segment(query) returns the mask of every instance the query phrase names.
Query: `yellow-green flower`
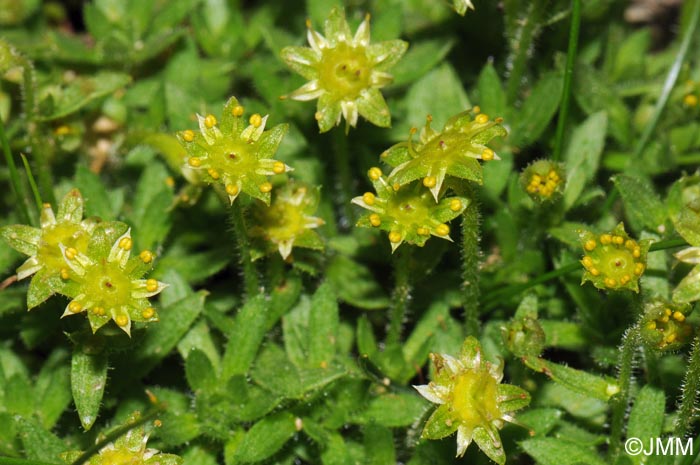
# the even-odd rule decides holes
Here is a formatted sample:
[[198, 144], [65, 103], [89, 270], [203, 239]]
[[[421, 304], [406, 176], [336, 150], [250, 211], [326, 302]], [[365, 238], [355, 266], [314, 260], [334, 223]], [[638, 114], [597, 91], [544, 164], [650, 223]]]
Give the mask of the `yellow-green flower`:
[[82, 253], [74, 247], [59, 244], [68, 272], [65, 276], [66, 283], [62, 293], [71, 298], [64, 312], [63, 317], [86, 311], [93, 333], [112, 319], [125, 333], [130, 334], [132, 321], [143, 322], [159, 321], [156, 311], [150, 304], [149, 298], [161, 292], [167, 285], [154, 279], [143, 279], [145, 273], [153, 267], [154, 254], [146, 250], [134, 257], [130, 257], [133, 244], [130, 232], [122, 222], [101, 223], [95, 228], [86, 253]]
[[542, 203], [556, 199], [562, 195], [566, 181], [564, 168], [562, 164], [543, 159], [544, 160], [538, 160], [529, 165], [522, 173], [520, 179], [521, 185], [533, 200]]
[[197, 115], [200, 132], [189, 130], [179, 132], [177, 136], [187, 152], [186, 169], [195, 169], [206, 183], [222, 183], [231, 203], [243, 192], [270, 205], [272, 185], [269, 181], [269, 176], [288, 172], [292, 169], [282, 162], [272, 158], [288, 129], [288, 125], [282, 123], [265, 132], [268, 115], [253, 114], [246, 122], [244, 115], [244, 109], [235, 97], [231, 97], [226, 104], [220, 122], [211, 114], [205, 116]]
[[486, 114], [480, 113], [476, 107], [473, 112], [478, 114], [472, 120], [472, 112], [464, 112], [450, 118], [440, 133], [431, 128], [432, 117], [428, 116], [417, 143], [412, 140], [417, 129], [412, 129], [408, 141], [394, 145], [380, 155], [383, 161], [394, 168], [388, 178], [392, 184], [397, 183], [402, 186], [421, 178], [422, 183], [430, 189], [436, 202], [446, 176], [450, 176], [473, 181], [481, 184], [483, 180], [482, 167], [477, 160], [488, 161], [500, 158], [487, 145], [494, 137], [504, 136], [508, 133], [501, 124], [501, 119], [491, 120]]
[[413, 386], [422, 396], [439, 406], [427, 421], [421, 436], [427, 439], [441, 439], [457, 432], [457, 457], [462, 457], [473, 439], [488, 457], [499, 464], [504, 464], [506, 459], [498, 431], [504, 426], [504, 422], [515, 422], [511, 413], [528, 405], [530, 400], [529, 394], [517, 386], [501, 383], [503, 376], [503, 364], [495, 365], [482, 360], [480, 344], [475, 338], [469, 337], [464, 342], [459, 359], [445, 354], [430, 354], [435, 369], [433, 379], [428, 385]]
[[474, 10], [474, 6], [470, 0], [453, 0], [452, 5], [455, 10], [459, 15], [464, 16], [468, 8]]
[[617, 227], [611, 232], [598, 235], [588, 231], [579, 231], [579, 237], [585, 254], [581, 261], [585, 269], [582, 279], [582, 284], [589, 280], [597, 289], [616, 290], [626, 289], [639, 292], [639, 279], [646, 269], [647, 255], [651, 241], [647, 240], [636, 241], [630, 238], [625, 231], [623, 223], [619, 223]]
[[393, 77], [386, 72], [401, 58], [409, 45], [404, 41], [394, 40], [370, 44], [370, 18], [368, 14], [353, 36], [342, 9], [333, 9], [324, 25], [325, 36], [314, 30], [307, 20], [309, 47], [290, 46], [283, 49], [281, 55], [286, 64], [309, 81], [286, 97], [301, 101], [318, 99], [316, 117], [321, 132], [325, 132], [339, 124], [342, 116], [349, 126], [356, 126], [358, 114], [379, 127], [390, 127], [391, 119], [389, 109], [379, 89], [393, 82]]
[[274, 191], [271, 206], [257, 205], [253, 208], [253, 225], [250, 229], [250, 235], [262, 242], [254, 250], [254, 258], [262, 257], [265, 253], [278, 251], [284, 260], [291, 254], [293, 247], [298, 247], [323, 250], [323, 241], [314, 229], [324, 224], [323, 219], [313, 216], [318, 206], [319, 200], [319, 188], [310, 188], [297, 182], [289, 182], [284, 186]]
[[94, 220], [83, 220], [83, 198], [76, 188], [67, 193], [59, 204], [57, 214], [55, 214], [50, 204], [44, 204], [40, 219], [41, 229], [25, 225], [13, 225], [0, 228], [0, 234], [12, 248], [30, 257], [17, 269], [17, 278], [21, 280], [33, 275], [27, 295], [27, 303], [29, 310], [35, 307], [57, 292], [61, 292], [64, 282], [61, 278], [66, 276], [67, 270], [59, 245], [59, 243], [83, 253], [87, 250], [89, 239], [95, 225]]
[[[180, 465], [184, 462], [181, 457], [171, 454], [165, 454], [155, 449], [147, 448], [148, 436], [143, 425], [129, 431], [114, 441], [109, 443], [87, 461], [86, 465]], [[68, 464], [72, 463], [83, 454], [79, 451], [71, 451], [61, 454], [61, 458]], [[140, 416], [138, 412], [129, 417], [128, 424], [133, 423], [138, 420]]]
[[421, 246], [432, 236], [450, 240], [450, 228], [447, 223], [462, 213], [470, 201], [466, 198], [454, 196], [442, 198], [437, 204], [432, 197], [430, 190], [420, 183], [402, 187], [397, 184], [391, 185], [378, 167], [374, 167], [369, 170], [368, 175], [374, 186], [376, 194], [368, 192], [353, 199], [352, 203], [367, 209], [369, 213], [360, 218], [356, 225], [360, 227], [376, 228], [387, 231], [393, 252], [404, 242]]
[[658, 298], [644, 303], [644, 315], [640, 324], [642, 340], [655, 349], [665, 351], [671, 351], [676, 350], [689, 341], [693, 333], [693, 328], [691, 324], [687, 322], [686, 318], [692, 309], [692, 307], [686, 304], [675, 304]]

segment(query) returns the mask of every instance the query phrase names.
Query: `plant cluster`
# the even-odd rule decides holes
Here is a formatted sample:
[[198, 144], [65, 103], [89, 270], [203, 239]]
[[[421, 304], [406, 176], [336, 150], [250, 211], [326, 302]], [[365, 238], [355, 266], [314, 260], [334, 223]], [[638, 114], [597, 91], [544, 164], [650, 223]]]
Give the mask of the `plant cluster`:
[[674, 34], [620, 0], [305, 1], [299, 2], [192, 0], [96, 0], [89, 2], [0, 1], [0, 179], [8, 185], [0, 194], [0, 272], [0, 465], [354, 464], [658, 464], [691, 465], [699, 451], [674, 458], [629, 454], [626, 439], [689, 438], [697, 431], [700, 387], [700, 201], [700, 84], [700, 64], [692, 52], [700, 45], [700, 0], [669, 7]]

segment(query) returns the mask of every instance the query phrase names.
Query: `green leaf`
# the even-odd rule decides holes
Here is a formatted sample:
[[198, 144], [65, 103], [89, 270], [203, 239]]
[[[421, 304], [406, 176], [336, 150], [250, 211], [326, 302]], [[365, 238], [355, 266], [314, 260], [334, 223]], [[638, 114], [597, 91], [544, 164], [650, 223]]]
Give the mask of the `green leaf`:
[[517, 418], [520, 423], [533, 430], [537, 436], [545, 436], [558, 424], [562, 416], [562, 411], [552, 408], [536, 408], [534, 409], [529, 409], [522, 413], [518, 414]]
[[538, 438], [534, 439], [528, 439], [520, 443], [520, 446], [541, 465], [577, 465], [581, 464], [592, 465], [604, 465], [608, 462], [602, 460], [594, 448], [588, 448], [556, 438]]
[[569, 350], [580, 350], [585, 348], [588, 344], [587, 336], [580, 323], [569, 322], [556, 320], [537, 320], [544, 331], [546, 338], [546, 346], [562, 348]]
[[266, 459], [271, 456], [284, 446], [284, 444], [295, 434], [295, 418], [290, 412], [281, 412], [264, 418], [251, 427], [243, 438], [235, 453], [235, 458], [241, 462], [256, 462]]
[[394, 83], [400, 85], [411, 83], [416, 81], [443, 61], [445, 57], [454, 45], [454, 41], [441, 39], [428, 40], [412, 43], [406, 54], [391, 71], [395, 78]]
[[449, 306], [443, 302], [434, 302], [422, 316], [406, 341], [403, 345], [403, 349], [404, 358], [416, 366], [422, 366], [427, 359], [430, 350], [426, 343], [431, 340], [440, 325], [444, 323], [449, 313]]
[[594, 398], [606, 401], [619, 392], [619, 387], [614, 380], [609, 380], [587, 372], [575, 369], [539, 358], [527, 356], [523, 358], [524, 363], [533, 370], [544, 373], [554, 381], [571, 390]]
[[620, 174], [613, 177], [612, 179], [620, 194], [624, 203], [626, 216], [634, 230], [640, 233], [642, 229], [647, 229], [654, 232], [660, 232], [663, 228], [667, 216], [665, 207], [656, 193], [651, 182], [646, 178], [639, 176], [632, 176]]
[[376, 397], [370, 401], [367, 409], [357, 415], [353, 422], [360, 424], [375, 424], [390, 427], [399, 427], [408, 426], [414, 423], [416, 419], [421, 417], [429, 407], [423, 399], [418, 394], [408, 393], [391, 393]]
[[325, 282], [317, 290], [310, 301], [308, 355], [306, 366], [314, 368], [331, 363], [335, 356], [338, 334], [339, 320], [338, 305], [336, 295], [332, 286], [329, 282]]
[[50, 121], [65, 117], [79, 110], [95, 100], [104, 97], [128, 84], [131, 79], [127, 74], [108, 72], [98, 72], [94, 77], [77, 77], [64, 88], [52, 88], [47, 98], [40, 102], [40, 107], [44, 115], [39, 120]]
[[53, 464], [61, 463], [60, 454], [65, 451], [66, 447], [60, 439], [49, 431], [43, 428], [38, 421], [32, 419], [20, 418], [17, 424], [17, 428], [24, 451], [25, 456], [27, 459], [40, 461]]
[[394, 447], [394, 440], [392, 432], [389, 428], [374, 424], [365, 425], [363, 433], [365, 450], [367, 460], [366, 465], [396, 465], [396, 455]]
[[202, 390], [212, 390], [216, 385], [217, 381], [213, 367], [209, 359], [205, 353], [199, 350], [195, 349], [188, 354], [185, 365], [185, 372], [188, 383], [190, 387], [193, 391]]
[[59, 347], [53, 351], [42, 367], [37, 377], [34, 390], [42, 424], [46, 428], [52, 428], [71, 401], [70, 380], [70, 369], [67, 364], [67, 351]]
[[563, 89], [563, 78], [559, 72], [550, 72], [541, 77], [534, 86], [528, 99], [524, 102], [515, 122], [511, 137], [512, 145], [522, 148], [529, 145], [538, 139], [547, 127], [558, 109]]
[[673, 291], [672, 295], [675, 302], [682, 303], [688, 303], [700, 300], [700, 266], [695, 266], [678, 285]]
[[234, 375], [247, 373], [257, 353], [266, 332], [267, 306], [264, 295], [258, 295], [249, 300], [241, 309], [235, 318], [232, 333], [228, 335], [228, 344], [222, 362], [222, 378], [225, 380]]
[[132, 235], [139, 249], [153, 249], [164, 240], [171, 226], [170, 208], [173, 203], [174, 197], [171, 188], [167, 186], [166, 181], [169, 175], [164, 166], [159, 163], [150, 163], [144, 171], [139, 181], [134, 201], [133, 209], [129, 217], [134, 227]]
[[110, 220], [116, 217], [116, 212], [114, 212], [110, 200], [109, 195], [106, 190], [103, 181], [86, 167], [82, 165], [78, 165], [75, 177], [75, 183], [82, 193], [85, 201], [85, 212], [87, 217], [92, 216], [97, 216], [104, 220]]
[[[664, 392], [650, 385], [645, 385], [639, 392], [636, 398], [630, 414], [627, 426], [627, 438], [639, 438], [643, 444], [648, 444], [649, 440], [661, 437], [665, 413], [665, 399]], [[643, 455], [632, 456], [633, 462], [637, 464], [643, 463]]]
[[25, 417], [31, 417], [35, 411], [36, 407], [34, 392], [30, 383], [26, 377], [19, 374], [15, 374], [7, 378], [6, 386], [4, 386], [5, 404], [5, 408], [10, 412]]
[[92, 353], [89, 347], [77, 344], [74, 348], [71, 363], [71, 388], [75, 404], [83, 427], [86, 431], [90, 430], [97, 418], [107, 380], [108, 358], [106, 352]]
[[374, 278], [370, 269], [363, 265], [343, 255], [338, 255], [332, 260], [328, 266], [326, 274], [328, 279], [332, 282], [338, 296], [341, 300], [361, 309], [372, 310], [386, 308], [389, 304], [389, 300], [384, 291]]
[[221, 358], [211, 333], [209, 325], [204, 321], [200, 321], [193, 326], [177, 345], [178, 350], [183, 358], [187, 359], [191, 353], [195, 350], [199, 351], [207, 356], [214, 369], [218, 371]]
[[490, 61], [482, 69], [478, 79], [477, 86], [479, 94], [479, 100], [478, 104], [483, 112], [496, 117], [500, 116], [504, 116], [507, 109], [506, 95], [497, 72]]
[[566, 173], [567, 181], [564, 194], [564, 204], [567, 209], [574, 205], [579, 198], [587, 182], [593, 179], [597, 171], [604, 146], [607, 124], [607, 117], [605, 112], [599, 112], [592, 115], [574, 130], [565, 154]]

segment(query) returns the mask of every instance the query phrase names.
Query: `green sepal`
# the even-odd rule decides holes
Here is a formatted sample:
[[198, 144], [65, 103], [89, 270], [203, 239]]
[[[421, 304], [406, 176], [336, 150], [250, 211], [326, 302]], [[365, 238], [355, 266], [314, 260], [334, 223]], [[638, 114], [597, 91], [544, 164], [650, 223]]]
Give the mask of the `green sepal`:
[[0, 228], [0, 236], [7, 242], [10, 247], [19, 252], [29, 256], [33, 256], [37, 254], [38, 250], [38, 246], [42, 233], [40, 229], [25, 225], [17, 224]]
[[289, 46], [282, 49], [280, 53], [282, 60], [291, 68], [307, 80], [312, 80], [317, 78], [318, 73], [317, 69], [305, 63], [314, 63], [318, 59], [314, 50], [308, 47], [294, 46]]
[[531, 398], [529, 393], [523, 389], [517, 386], [508, 384], [498, 384], [497, 387], [498, 398], [503, 399], [499, 403], [499, 410], [504, 413], [515, 411], [527, 407], [530, 403]]
[[74, 223], [80, 223], [83, 218], [84, 202], [81, 194], [79, 190], [74, 188], [65, 195], [59, 204], [56, 220], [60, 222], [64, 221]]
[[348, 40], [353, 37], [349, 26], [346, 19], [344, 9], [340, 8], [333, 8], [329, 14], [324, 24], [324, 34], [326, 38], [332, 46], [338, 42], [340, 37], [344, 38], [344, 40]]
[[421, 437], [425, 439], [441, 439], [450, 435], [457, 431], [459, 424], [459, 422], [446, 404], [442, 404], [436, 409], [425, 424]]
[[492, 460], [500, 465], [506, 464], [506, 456], [498, 431], [493, 427], [490, 432], [480, 426], [474, 429], [472, 438], [482, 451], [485, 454]]
[[27, 308], [30, 310], [36, 307], [45, 301], [55, 293], [62, 293], [65, 283], [60, 276], [55, 274], [51, 275], [42, 269], [31, 280], [27, 293]]
[[[393, 67], [402, 57], [408, 49], [409, 43], [402, 40], [396, 39], [373, 44], [370, 44], [367, 48], [367, 55], [375, 63], [374, 68], [380, 71], [385, 71]], [[383, 60], [377, 61], [379, 57], [383, 57]]]
[[376, 126], [387, 128], [391, 126], [391, 115], [387, 104], [381, 92], [375, 88], [371, 88], [362, 92], [356, 102], [359, 114]]

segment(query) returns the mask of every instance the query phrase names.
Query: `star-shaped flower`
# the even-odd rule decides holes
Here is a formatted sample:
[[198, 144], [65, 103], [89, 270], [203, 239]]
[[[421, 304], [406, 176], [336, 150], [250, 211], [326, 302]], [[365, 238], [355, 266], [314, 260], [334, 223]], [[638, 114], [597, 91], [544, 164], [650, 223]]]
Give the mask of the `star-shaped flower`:
[[625, 231], [623, 223], [619, 223], [617, 227], [611, 232], [597, 235], [589, 231], [579, 231], [579, 237], [585, 254], [581, 261], [585, 269], [582, 279], [582, 284], [589, 280], [598, 289], [618, 290], [627, 289], [639, 293], [639, 279], [646, 269], [647, 254], [650, 246], [651, 240], [642, 240], [638, 242], [630, 238]]
[[282, 123], [265, 132], [268, 115], [253, 114], [246, 122], [243, 116], [244, 110], [235, 97], [231, 97], [225, 105], [220, 124], [215, 116], [210, 114], [206, 116], [197, 115], [200, 129], [198, 133], [191, 130], [182, 131], [176, 135], [188, 153], [186, 169], [193, 169], [200, 173], [203, 180], [209, 183], [222, 183], [231, 203], [243, 192], [270, 205], [272, 185], [267, 178], [272, 175], [285, 173], [292, 170], [288, 165], [272, 158], [288, 129], [288, 125]]
[[429, 190], [419, 183], [401, 187], [397, 184], [391, 185], [378, 167], [374, 167], [369, 170], [368, 175], [374, 186], [376, 194], [368, 192], [361, 196], [356, 197], [351, 201], [371, 212], [358, 219], [357, 226], [378, 228], [387, 231], [393, 252], [404, 242], [421, 246], [433, 235], [450, 241], [450, 229], [447, 223], [462, 213], [468, 204], [469, 200], [463, 197], [454, 196], [442, 198], [437, 204], [433, 199]]
[[83, 198], [76, 188], [67, 193], [59, 204], [57, 214], [55, 214], [50, 204], [44, 204], [41, 214], [41, 229], [25, 225], [13, 225], [0, 228], [0, 234], [12, 248], [30, 257], [17, 269], [17, 278], [21, 280], [33, 275], [27, 295], [27, 303], [29, 310], [35, 307], [57, 292], [61, 292], [65, 282], [61, 278], [66, 276], [67, 270], [59, 247], [60, 243], [84, 253], [87, 249], [90, 236], [95, 226], [95, 220], [83, 220]]
[[72, 298], [66, 307], [63, 317], [86, 311], [93, 333], [112, 319], [125, 333], [130, 334], [132, 321], [145, 322], [158, 321], [158, 316], [148, 299], [162, 291], [167, 285], [152, 278], [142, 279], [146, 272], [153, 266], [154, 254], [146, 250], [134, 257], [130, 257], [133, 244], [129, 230], [122, 222], [101, 223], [95, 228], [86, 253], [81, 252], [73, 247], [59, 244], [64, 260], [65, 266], [69, 268], [66, 278], [67, 282], [62, 293]]
[[[157, 450], [147, 447], [149, 435], [142, 425], [129, 431], [114, 441], [109, 443], [87, 461], [87, 465], [180, 465], [184, 462], [181, 457], [171, 454], [164, 454]], [[61, 454], [61, 458], [68, 464], [72, 463], [83, 454], [79, 451], [71, 451]], [[138, 412], [129, 417], [128, 424], [137, 421], [140, 416]], [[103, 439], [98, 436], [98, 440]]]
[[250, 229], [251, 236], [260, 240], [261, 244], [254, 250], [254, 258], [262, 257], [264, 253], [278, 251], [284, 260], [291, 254], [293, 247], [299, 247], [315, 249], [323, 249], [323, 243], [321, 237], [313, 230], [324, 224], [323, 219], [313, 216], [318, 206], [319, 200], [319, 188], [310, 188], [297, 182], [289, 182], [284, 186], [274, 191], [273, 199], [270, 206], [256, 205], [253, 210], [254, 225]]
[[450, 176], [473, 181], [481, 184], [483, 180], [482, 168], [478, 160], [488, 161], [500, 158], [487, 145], [494, 137], [504, 136], [508, 133], [501, 124], [501, 119], [491, 120], [483, 113], [478, 114], [472, 119], [472, 112], [464, 112], [450, 118], [440, 133], [431, 128], [432, 117], [428, 115], [426, 123], [420, 134], [419, 142], [414, 143], [412, 139], [417, 129], [412, 129], [408, 141], [397, 144], [383, 152], [380, 159], [394, 168], [389, 177], [391, 184], [397, 183], [402, 186], [415, 180], [422, 179], [423, 184], [430, 189], [436, 202], [446, 176]]
[[563, 193], [564, 187], [566, 183], [565, 173], [563, 164], [544, 159], [531, 163], [522, 173], [520, 177], [521, 185], [533, 200], [542, 203], [554, 200], [560, 197]]
[[356, 126], [358, 114], [377, 126], [390, 127], [391, 119], [389, 109], [379, 89], [393, 82], [393, 77], [386, 72], [400, 59], [409, 45], [400, 39], [370, 44], [370, 18], [368, 14], [353, 36], [342, 9], [333, 9], [324, 25], [325, 37], [311, 27], [311, 22], [307, 21], [309, 47], [288, 46], [282, 50], [281, 56], [287, 65], [309, 81], [286, 97], [301, 101], [318, 99], [316, 117], [321, 132], [326, 132], [339, 123], [342, 115], [349, 126]]
[[494, 365], [481, 359], [481, 349], [478, 341], [471, 336], [464, 341], [459, 360], [447, 354], [431, 354], [434, 370], [433, 381], [426, 385], [413, 386], [421, 395], [439, 406], [427, 421], [421, 436], [427, 439], [441, 439], [457, 432], [457, 457], [463, 456], [472, 439], [490, 459], [499, 464], [504, 464], [506, 459], [498, 431], [507, 422], [514, 422], [511, 412], [527, 406], [530, 400], [529, 394], [517, 386], [501, 383], [503, 376], [502, 364]]
[[642, 323], [640, 324], [642, 340], [654, 349], [662, 351], [674, 351], [683, 346], [693, 336], [693, 326], [685, 319], [692, 310], [692, 306], [685, 304], [677, 304], [657, 298], [644, 302]]
[[453, 0], [452, 4], [453, 8], [459, 15], [464, 16], [468, 8], [474, 10], [474, 6], [470, 0]]

